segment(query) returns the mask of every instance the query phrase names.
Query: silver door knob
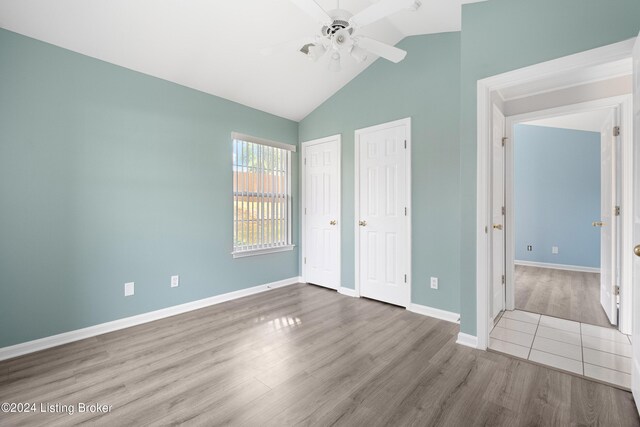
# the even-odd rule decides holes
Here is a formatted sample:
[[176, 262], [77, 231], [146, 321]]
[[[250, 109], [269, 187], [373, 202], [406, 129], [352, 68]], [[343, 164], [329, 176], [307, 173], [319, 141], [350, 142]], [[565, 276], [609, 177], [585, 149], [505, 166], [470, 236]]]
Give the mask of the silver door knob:
[[636, 245], [634, 248], [634, 254], [639, 257], [640, 257], [640, 245]]
[[330, 223], [330, 225], [336, 225], [337, 223], [337, 221], [335, 220], [331, 220]]
[[493, 227], [493, 229], [500, 230], [504, 229], [503, 228], [502, 224], [494, 224]]
[[594, 221], [593, 223], [592, 221], [592, 226], [597, 227], [603, 227], [605, 225], [604, 222], [600, 221]]
[[362, 220], [360, 222], [359, 220], [359, 225], [364, 227], [365, 226], [367, 225], [367, 222]]

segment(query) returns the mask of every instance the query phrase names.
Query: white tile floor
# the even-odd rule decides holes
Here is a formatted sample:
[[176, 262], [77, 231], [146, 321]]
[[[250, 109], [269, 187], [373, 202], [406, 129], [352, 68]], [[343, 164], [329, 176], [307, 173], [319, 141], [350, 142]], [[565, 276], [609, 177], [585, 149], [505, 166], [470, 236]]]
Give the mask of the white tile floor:
[[592, 378], [629, 389], [631, 385], [631, 338], [616, 330], [547, 316], [523, 311], [505, 311], [491, 333], [489, 348], [494, 350], [570, 372]]

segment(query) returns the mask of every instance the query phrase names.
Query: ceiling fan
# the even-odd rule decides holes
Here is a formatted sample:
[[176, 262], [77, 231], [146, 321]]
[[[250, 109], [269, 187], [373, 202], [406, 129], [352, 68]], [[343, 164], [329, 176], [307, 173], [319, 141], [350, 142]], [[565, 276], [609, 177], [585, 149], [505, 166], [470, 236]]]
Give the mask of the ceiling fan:
[[262, 55], [268, 55], [277, 50], [291, 49], [296, 48], [314, 62], [326, 55], [330, 55], [329, 64], [329, 70], [337, 72], [341, 70], [341, 58], [349, 54], [356, 62], [360, 63], [366, 60], [369, 54], [373, 54], [395, 63], [399, 62], [405, 58], [407, 52], [403, 50], [367, 37], [357, 34], [359, 29], [373, 23], [402, 10], [417, 10], [421, 5], [420, 0], [381, 0], [360, 12], [354, 15], [339, 7], [339, 1], [336, 9], [327, 12], [313, 0], [289, 0], [321, 24], [320, 34], [270, 47], [261, 50]]

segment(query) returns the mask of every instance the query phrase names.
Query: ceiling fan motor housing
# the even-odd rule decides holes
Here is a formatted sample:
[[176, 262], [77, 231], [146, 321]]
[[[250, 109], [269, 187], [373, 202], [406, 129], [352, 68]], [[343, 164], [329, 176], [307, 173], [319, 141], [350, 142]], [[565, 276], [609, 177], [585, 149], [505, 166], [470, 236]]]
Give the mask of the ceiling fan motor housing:
[[336, 33], [341, 30], [347, 29], [350, 35], [353, 33], [353, 28], [351, 28], [348, 21], [353, 15], [349, 12], [345, 10], [337, 9], [327, 13], [333, 18], [333, 22], [328, 26], [323, 26], [321, 30], [321, 34], [326, 37], [332, 37]]

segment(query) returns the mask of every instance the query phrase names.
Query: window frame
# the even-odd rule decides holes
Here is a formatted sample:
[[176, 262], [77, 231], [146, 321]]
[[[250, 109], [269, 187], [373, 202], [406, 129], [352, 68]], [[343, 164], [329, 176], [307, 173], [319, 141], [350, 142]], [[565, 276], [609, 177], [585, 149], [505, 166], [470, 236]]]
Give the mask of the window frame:
[[[292, 229], [293, 218], [292, 173], [292, 152], [296, 152], [296, 146], [273, 141], [233, 132], [231, 136], [232, 158], [232, 186], [231, 190], [232, 196], [232, 250], [231, 254], [234, 259], [280, 252], [291, 251], [294, 249]], [[233, 161], [237, 151], [236, 146], [237, 142], [254, 144], [258, 145], [282, 150], [286, 155], [285, 168], [285, 190], [283, 194], [286, 199], [284, 204], [285, 210], [284, 220], [285, 222], [285, 238], [284, 242], [274, 246], [266, 246], [263, 242], [259, 246], [247, 249], [240, 249], [236, 246], [236, 242], [238, 222], [238, 210], [236, 206], [236, 199], [243, 196], [254, 197], [260, 197], [260, 195], [268, 194], [273, 198], [274, 192], [268, 193], [264, 191], [254, 191], [250, 193], [248, 191], [240, 192], [236, 191], [237, 181], [237, 168], [239, 161]], [[265, 222], [264, 217], [259, 220]]]

